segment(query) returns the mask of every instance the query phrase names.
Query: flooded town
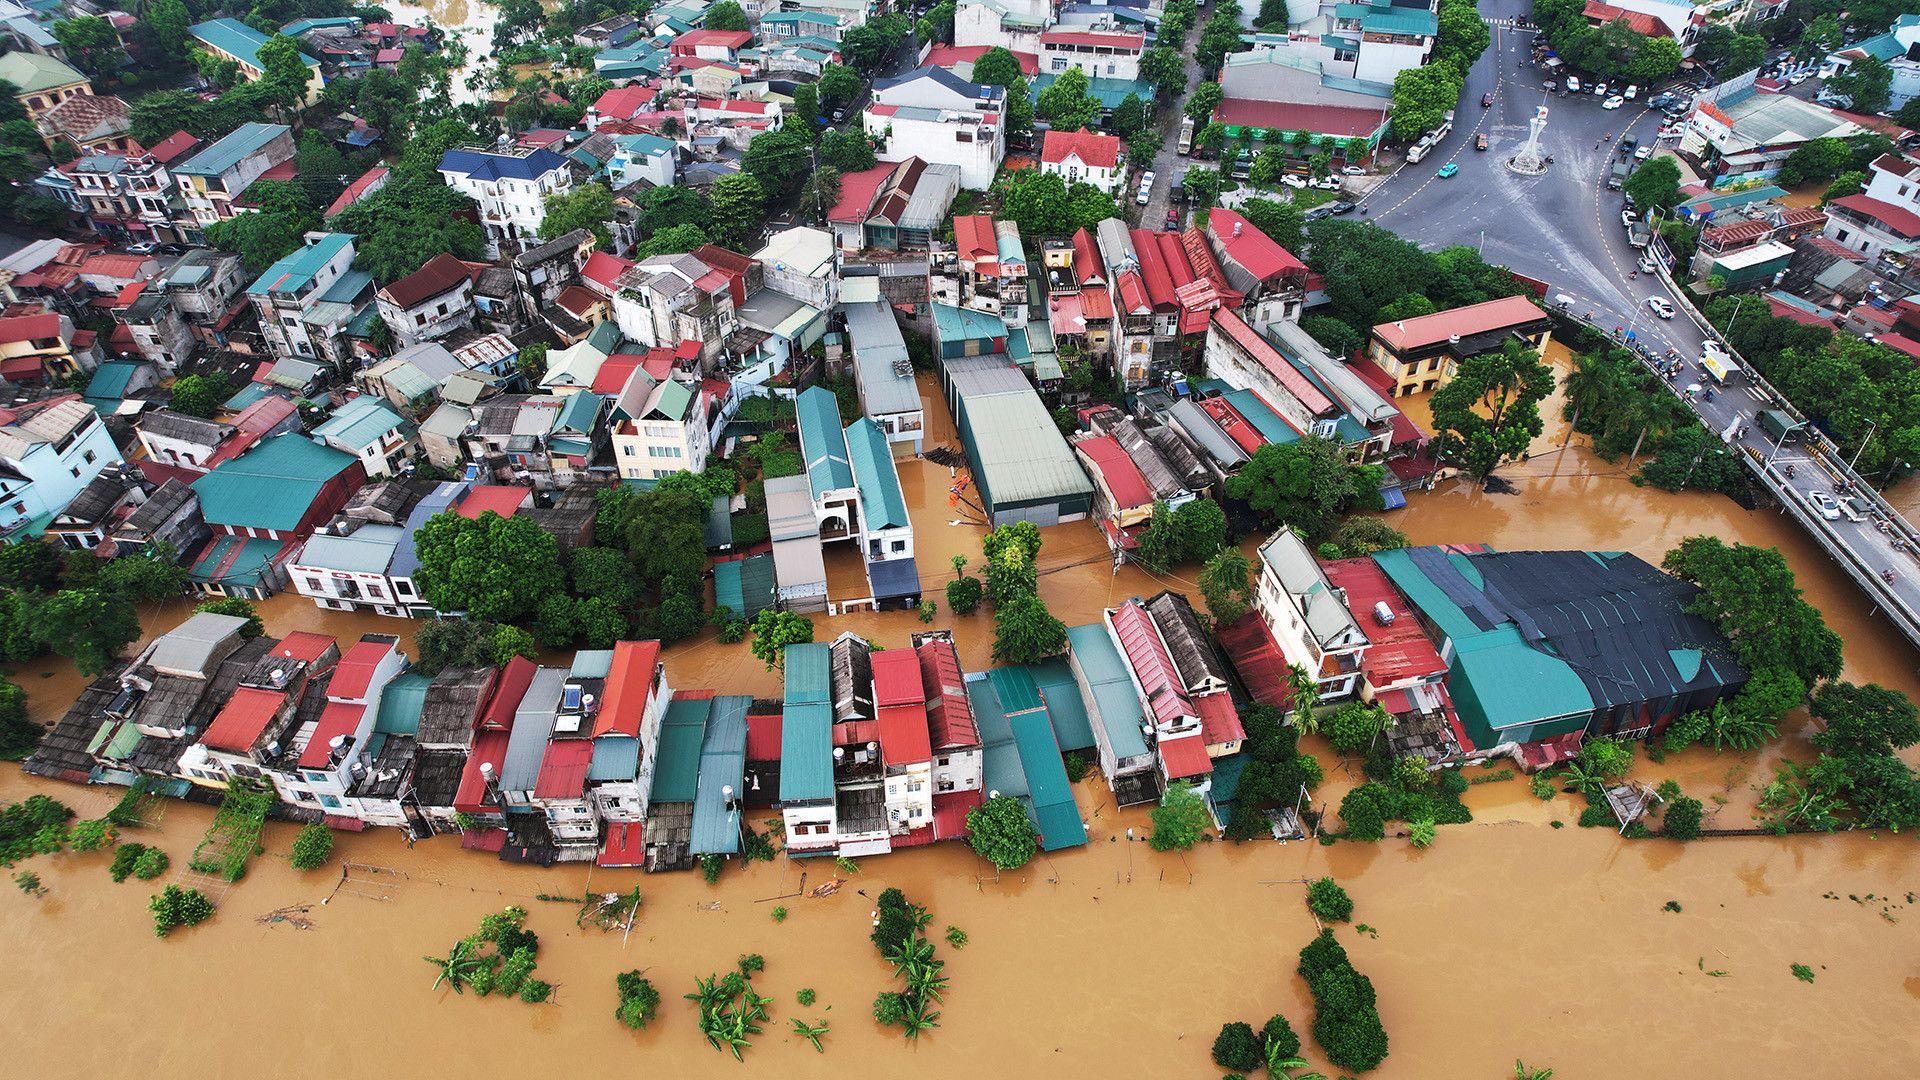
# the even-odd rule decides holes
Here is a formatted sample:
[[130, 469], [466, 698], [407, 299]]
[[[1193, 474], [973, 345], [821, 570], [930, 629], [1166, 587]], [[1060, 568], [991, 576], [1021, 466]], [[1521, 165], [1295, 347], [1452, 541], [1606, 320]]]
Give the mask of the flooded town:
[[[0, 77], [11, 185], [0, 189], [0, 797], [0, 938], [16, 961], [8, 1058], [34, 1077], [389, 1071], [421, 1077], [612, 1068], [866, 1078], [965, 1065], [1012, 1075], [1443, 1078], [1903, 1074], [1920, 1055], [1920, 532], [1920, 231], [1919, 19], [1895, 9], [1654, 0], [1326, 3], [748, 2], [205, 5], [0, 4]], [[103, 1028], [101, 1009], [130, 990], [170, 1008]]]

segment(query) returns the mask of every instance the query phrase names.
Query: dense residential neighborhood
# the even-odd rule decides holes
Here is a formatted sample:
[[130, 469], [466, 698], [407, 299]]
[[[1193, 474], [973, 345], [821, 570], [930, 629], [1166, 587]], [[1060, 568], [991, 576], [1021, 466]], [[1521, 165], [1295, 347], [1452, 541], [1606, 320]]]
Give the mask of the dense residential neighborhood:
[[[1416, 850], [1488, 807], [1469, 786], [1505, 780], [1623, 840], [1920, 829], [1910, 647], [1920, 647], [1920, 534], [1910, 521], [1920, 419], [1920, 13], [1815, 0], [1361, 0], [1003, 0], [494, 3], [447, 27], [428, 11], [306, 0], [266, 7], [0, 0], [0, 663], [0, 748], [24, 784], [105, 785], [128, 808], [163, 799], [214, 806], [230, 863], [194, 856], [198, 919], [154, 907], [159, 934], [210, 915], [277, 819], [321, 852], [365, 832], [546, 868], [704, 875], [782, 855], [802, 869], [764, 904], [856, 892], [861, 859], [950, 842], [986, 868], [969, 888], [1125, 840], [1181, 854], [1214, 839], [1267, 852], [1403, 838]], [[1325, 1061], [1360, 1074], [1387, 1057], [1373, 991], [1331, 937], [1353, 908], [1331, 877], [1301, 881], [1319, 938], [1301, 956]], [[908, 984], [872, 1012], [917, 1038], [940, 995], [925, 909], [875, 888], [872, 937]], [[1223, 1028], [1211, 1059], [1231, 1075], [1307, 1068], [1287, 1018]], [[1715, 796], [1664, 758], [1709, 745], [1775, 774]], [[516, 921], [490, 959], [427, 957], [458, 992], [517, 970]], [[631, 932], [641, 899], [591, 885], [576, 925]], [[5, 856], [80, 850], [92, 821], [7, 836]], [[716, 994], [704, 979], [695, 1000], [708, 1042], [742, 1056]], [[623, 976], [621, 1022], [643, 1028], [660, 997], [636, 970]]]

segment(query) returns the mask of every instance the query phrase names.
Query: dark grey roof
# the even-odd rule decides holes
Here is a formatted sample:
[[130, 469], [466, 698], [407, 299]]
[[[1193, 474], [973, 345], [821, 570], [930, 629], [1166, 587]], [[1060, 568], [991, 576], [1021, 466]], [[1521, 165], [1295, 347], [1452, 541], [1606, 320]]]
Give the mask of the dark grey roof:
[[421, 745], [431, 748], [469, 747], [479, 709], [497, 674], [497, 669], [490, 666], [479, 668], [447, 668], [435, 677], [426, 692], [420, 721], [416, 734]]
[[87, 748], [101, 728], [103, 708], [120, 692], [120, 676], [125, 667], [124, 663], [89, 684], [78, 696], [70, 709], [42, 738], [39, 746], [23, 765], [24, 771], [36, 775], [84, 782], [92, 771], [94, 760]]
[[1188, 489], [1197, 491], [1208, 485], [1211, 475], [1192, 448], [1168, 425], [1157, 423], [1142, 423], [1140, 428], [1155, 448], [1181, 478]]
[[408, 513], [419, 500], [432, 491], [435, 485], [429, 481], [390, 480], [363, 486], [342, 509], [343, 516], [359, 521], [393, 525], [404, 524]]
[[830, 647], [834, 720], [872, 719], [875, 715], [873, 682], [869, 647], [865, 640], [848, 633], [835, 640]]
[[140, 430], [154, 436], [187, 441], [206, 446], [216, 446], [236, 430], [233, 426], [215, 421], [196, 417], [166, 409], [150, 411], [142, 416], [137, 425]]
[[421, 807], [450, 807], [456, 795], [468, 756], [467, 750], [421, 749], [414, 760], [413, 799]]
[[355, 797], [373, 799], [393, 799], [398, 797], [412, 771], [418, 748], [415, 738], [407, 735], [385, 735], [378, 752], [362, 774], [358, 774], [350, 793]]
[[185, 504], [197, 502], [197, 496], [189, 486], [176, 479], [168, 479], [149, 496], [147, 500], [126, 519], [123, 528], [144, 537], [153, 537]]
[[91, 480], [69, 503], [61, 512], [60, 516], [85, 524], [97, 524], [105, 518], [133, 486], [126, 478], [115, 473], [103, 472]]
[[1170, 591], [1163, 591], [1146, 601], [1144, 606], [1166, 645], [1186, 690], [1191, 693], [1209, 693], [1226, 691], [1229, 685], [1226, 670], [1190, 602], [1184, 595]]
[[590, 232], [585, 229], [576, 229], [523, 252], [512, 260], [513, 266], [517, 268], [526, 268], [534, 266], [576, 249], [590, 238]]

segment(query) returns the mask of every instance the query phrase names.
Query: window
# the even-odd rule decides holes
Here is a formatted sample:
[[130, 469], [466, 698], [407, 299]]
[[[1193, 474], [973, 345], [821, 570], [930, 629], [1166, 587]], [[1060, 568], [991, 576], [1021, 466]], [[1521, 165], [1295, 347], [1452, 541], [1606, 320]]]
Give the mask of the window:
[[326, 783], [330, 779], [327, 773], [313, 770], [302, 770], [302, 776], [310, 782], [317, 783]]
[[634, 449], [633, 445], [629, 443], [622, 444], [622, 450], [623, 456], [631, 457], [634, 456]]
[[315, 577], [309, 576], [304, 579], [308, 589], [316, 592], [321, 591], [323, 587], [321, 581]]
[[394, 583], [394, 590], [396, 595], [400, 597], [409, 597], [413, 595], [413, 591], [409, 581], [403, 580], [396, 580]]
[[903, 552], [907, 545], [905, 540], [895, 540], [891, 542], [891, 550], [894, 552]]
[[331, 795], [321, 794], [319, 800], [322, 806], [329, 809], [339, 809], [343, 806], [339, 799]]

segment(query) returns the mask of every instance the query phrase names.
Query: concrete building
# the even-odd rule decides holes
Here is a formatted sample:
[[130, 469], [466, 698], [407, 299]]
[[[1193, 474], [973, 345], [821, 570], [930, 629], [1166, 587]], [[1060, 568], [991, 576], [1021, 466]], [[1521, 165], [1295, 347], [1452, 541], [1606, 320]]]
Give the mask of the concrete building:
[[106, 468], [120, 464], [124, 459], [95, 409], [76, 394], [61, 394], [24, 405], [0, 409], [0, 492], [0, 540], [15, 541], [40, 535], [56, 516]]
[[1098, 134], [1083, 130], [1076, 132], [1048, 131], [1043, 142], [1041, 161], [1041, 170], [1060, 176], [1065, 184], [1087, 183], [1111, 195], [1121, 194], [1126, 182], [1126, 170], [1122, 162], [1123, 143], [1117, 136]]
[[[202, 49], [213, 55], [237, 64], [242, 78], [249, 82], [260, 81], [266, 73], [258, 54], [259, 48], [269, 40], [267, 36], [237, 19], [220, 18], [190, 26], [189, 33]], [[318, 100], [326, 81], [318, 61], [302, 53], [300, 59], [308, 68], [308, 78], [303, 106], [313, 106]]]
[[437, 338], [455, 329], [471, 325], [474, 308], [474, 278], [478, 270], [443, 251], [430, 259], [418, 270], [378, 289], [375, 298], [382, 319], [402, 347]]
[[1874, 260], [1892, 246], [1904, 252], [1920, 239], [1920, 161], [1904, 155], [1884, 154], [1871, 163], [1868, 182], [1863, 192], [1831, 201], [1827, 207], [1829, 215], [1824, 231], [1825, 236]]
[[896, 453], [921, 452], [925, 423], [923, 405], [904, 338], [889, 306], [880, 300], [868, 303], [843, 305], [850, 346], [853, 352], [853, 368], [863, 413], [881, 428]]
[[478, 202], [482, 226], [486, 231], [489, 254], [496, 257], [538, 245], [539, 228], [544, 219], [546, 198], [571, 192], [574, 181], [566, 159], [548, 149], [519, 147], [473, 147], [446, 151], [437, 170], [448, 185]]
[[611, 408], [610, 436], [616, 468], [623, 480], [656, 480], [681, 470], [700, 473], [705, 467], [710, 446], [708, 416], [710, 405], [706, 392], [698, 383], [673, 378], [657, 379], [642, 368], [635, 367]]
[[371, 276], [352, 269], [355, 253], [353, 234], [313, 231], [305, 235], [302, 246], [269, 267], [246, 289], [258, 315], [261, 333], [273, 355], [323, 361], [345, 371], [350, 358], [345, 334], [348, 323], [364, 309], [373, 292]]
[[204, 227], [246, 211], [237, 209], [236, 203], [254, 181], [273, 168], [292, 161], [296, 149], [291, 128], [284, 125], [249, 122], [171, 168], [185, 206], [198, 226]]
[[37, 121], [70, 98], [92, 95], [91, 83], [82, 73], [55, 57], [30, 51], [12, 51], [0, 56], [0, 79], [13, 86], [16, 99], [25, 110], [30, 121]]
[[1517, 340], [1530, 350], [1543, 351], [1551, 340], [1552, 324], [1544, 311], [1526, 296], [1504, 298], [1414, 318], [1375, 325], [1368, 346], [1368, 356], [1393, 379], [1396, 398], [1432, 391], [1452, 379], [1461, 360], [1484, 353], [1500, 351], [1508, 340]]
[[865, 132], [881, 144], [875, 154], [881, 161], [900, 162], [914, 156], [933, 163], [956, 165], [960, 170], [961, 186], [970, 190], [987, 190], [1005, 156], [1004, 88], [979, 86], [939, 68], [923, 68], [896, 78], [876, 80], [863, 122]]

